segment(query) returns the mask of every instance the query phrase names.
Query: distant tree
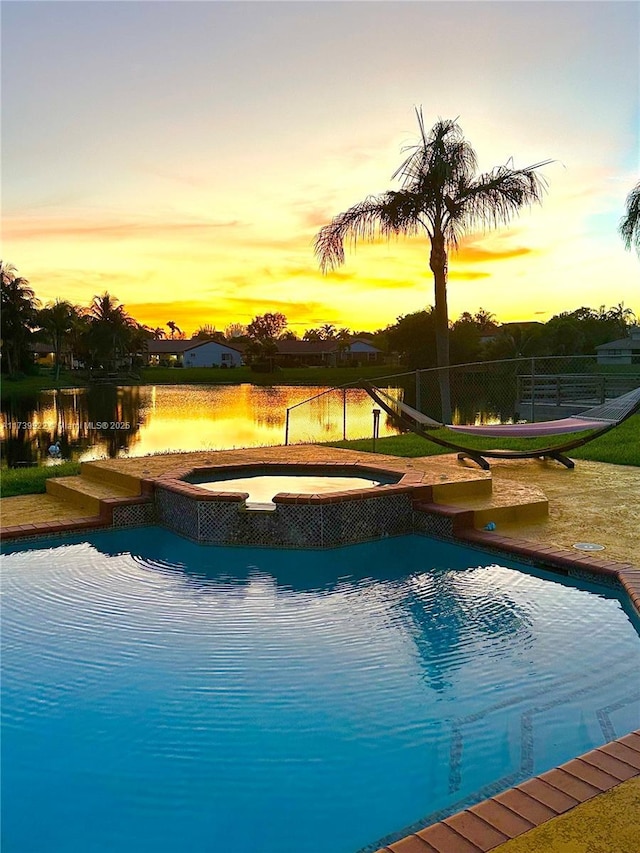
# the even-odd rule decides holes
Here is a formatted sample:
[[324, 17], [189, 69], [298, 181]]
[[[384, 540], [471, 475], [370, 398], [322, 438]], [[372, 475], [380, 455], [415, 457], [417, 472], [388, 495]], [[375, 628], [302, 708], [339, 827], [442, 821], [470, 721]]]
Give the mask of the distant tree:
[[253, 338], [244, 350], [244, 358], [254, 372], [268, 373], [273, 372], [276, 368], [276, 359], [278, 352], [277, 345], [273, 338]]
[[[462, 236], [479, 228], [486, 228], [508, 222], [524, 206], [540, 201], [544, 185], [536, 170], [551, 161], [545, 161], [523, 169], [513, 169], [509, 163], [485, 174], [476, 175], [477, 161], [475, 151], [464, 138], [460, 126], [453, 120], [439, 120], [430, 131], [426, 130], [421, 109], [416, 109], [421, 141], [404, 149], [410, 154], [394, 174], [402, 183], [401, 190], [367, 198], [334, 218], [330, 224], [323, 227], [316, 237], [315, 250], [324, 273], [345, 263], [344, 244], [348, 238], [354, 247], [358, 240], [372, 241], [380, 237], [425, 233], [430, 245], [430, 266], [434, 279], [435, 299], [434, 303], [437, 365], [444, 368], [449, 366], [449, 324], [447, 302], [448, 252], [457, 249]], [[444, 369], [439, 377], [443, 419], [450, 423], [451, 409], [448, 373]]]
[[70, 340], [75, 323], [80, 315], [81, 310], [67, 301], [58, 299], [41, 309], [38, 315], [38, 322], [46, 339], [50, 342], [54, 349], [55, 379], [58, 380], [61, 366], [61, 358], [63, 350]]
[[350, 330], [345, 328], [338, 331], [335, 325], [327, 323], [319, 327], [306, 330], [302, 339], [309, 341], [329, 341], [341, 339], [343, 340], [350, 337]]
[[630, 250], [633, 244], [640, 257], [640, 181], [632, 190], [627, 197], [626, 202], [626, 214], [622, 219], [619, 226], [619, 230], [624, 242], [626, 250]]
[[298, 337], [295, 331], [291, 330], [286, 330], [279, 335], [279, 340], [298, 340]]
[[540, 342], [544, 329], [542, 324], [530, 322], [532, 323], [510, 323], [499, 327], [493, 339], [484, 347], [484, 359], [489, 360], [499, 360], [531, 357], [540, 354]]
[[156, 327], [151, 330], [152, 334], [152, 340], [161, 340], [166, 338], [166, 333], [162, 327]]
[[130, 329], [128, 344], [130, 363], [131, 368], [135, 367], [140, 368], [144, 362], [144, 355], [148, 350], [148, 344], [149, 340], [153, 339], [153, 330], [143, 324], [134, 321]]
[[25, 368], [32, 362], [29, 346], [37, 320], [37, 311], [39, 302], [27, 279], [18, 276], [16, 267], [0, 260], [1, 291], [0, 298], [0, 336], [2, 340], [2, 349], [4, 357], [2, 361], [2, 371], [12, 375]]
[[321, 338], [324, 340], [334, 340], [337, 336], [337, 332], [336, 327], [332, 324], [328, 323], [321, 326], [320, 331]]
[[493, 336], [497, 331], [494, 315], [481, 308], [475, 315], [465, 312], [452, 324], [450, 336], [451, 360], [452, 364], [459, 364], [477, 361], [482, 358], [484, 347], [483, 338]]
[[319, 329], [312, 328], [305, 331], [303, 335], [303, 341], [318, 341], [322, 340], [321, 334]]
[[628, 328], [635, 320], [635, 314], [622, 304], [609, 309], [602, 306], [597, 310], [586, 307], [582, 307], [572, 312], [564, 312], [551, 318], [545, 325], [540, 338], [541, 350], [547, 355], [594, 355], [596, 346], [625, 337], [628, 333]]
[[239, 339], [247, 337], [247, 326], [240, 323], [231, 323], [224, 329], [224, 335], [227, 340]]
[[167, 321], [166, 326], [170, 329], [171, 333], [170, 337], [173, 340], [177, 332], [179, 335], [183, 334], [181, 329], [177, 325], [174, 321]]
[[89, 326], [88, 347], [92, 364], [97, 365], [110, 369], [118, 369], [121, 360], [129, 356], [132, 344], [132, 335], [137, 325], [117, 298], [107, 292], [94, 297], [88, 311]]
[[396, 323], [385, 330], [385, 334], [389, 350], [398, 354], [404, 363], [411, 369], [425, 369], [435, 367], [437, 362], [435, 336], [436, 320], [434, 308], [399, 317]]
[[209, 324], [205, 324], [200, 326], [193, 336], [194, 339], [203, 340], [212, 340], [220, 342], [225, 342], [225, 336], [223, 332], [216, 329], [214, 325]]
[[255, 316], [247, 328], [247, 333], [250, 338], [257, 340], [275, 339], [284, 331], [287, 325], [287, 318], [283, 313], [278, 312]]

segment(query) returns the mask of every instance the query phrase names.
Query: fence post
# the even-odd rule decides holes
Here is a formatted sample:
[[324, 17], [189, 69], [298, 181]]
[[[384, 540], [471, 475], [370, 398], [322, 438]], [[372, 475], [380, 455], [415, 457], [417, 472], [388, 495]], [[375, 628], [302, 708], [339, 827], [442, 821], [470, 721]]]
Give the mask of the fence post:
[[285, 446], [289, 445], [288, 444], [289, 430], [289, 420], [290, 410], [288, 407], [286, 410], [285, 433]]
[[343, 394], [343, 440], [347, 441], [346, 440], [346, 388], [343, 388], [342, 392]]
[[379, 433], [379, 422], [381, 411], [379, 408], [372, 408], [373, 420], [373, 435], [372, 450], [375, 454], [376, 443]]
[[531, 357], [531, 422], [534, 423], [535, 421], [535, 357]]
[[421, 399], [421, 391], [420, 370], [416, 369], [415, 388], [415, 400], [416, 398], [415, 406], [416, 410], [422, 412]]

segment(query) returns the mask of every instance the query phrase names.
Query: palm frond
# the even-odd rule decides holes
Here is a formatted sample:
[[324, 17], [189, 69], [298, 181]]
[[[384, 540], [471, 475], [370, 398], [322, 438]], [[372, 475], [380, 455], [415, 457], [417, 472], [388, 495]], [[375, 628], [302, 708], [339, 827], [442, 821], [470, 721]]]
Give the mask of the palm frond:
[[326, 226], [321, 229], [315, 239], [314, 250], [323, 272], [335, 269], [345, 262], [344, 244], [347, 239], [353, 248], [361, 240], [370, 242], [379, 237], [388, 237], [401, 234], [410, 235], [417, 233], [421, 227], [426, 227], [419, 217], [422, 212], [419, 197], [414, 193], [402, 191], [398, 192], [388, 192], [378, 196], [370, 196], [337, 216]]
[[630, 250], [633, 244], [640, 255], [640, 183], [638, 183], [626, 198], [626, 214], [622, 219], [619, 226], [619, 232], [624, 242], [626, 250]]
[[449, 216], [448, 227], [453, 230], [478, 226], [493, 227], [507, 223], [523, 206], [540, 203], [547, 186], [546, 180], [536, 170], [554, 161], [547, 160], [522, 169], [515, 169], [508, 163], [478, 177], [465, 187], [460, 187], [456, 202]]
[[409, 155], [391, 177], [401, 179], [402, 187], [424, 192], [430, 191], [441, 195], [444, 190], [451, 191], [461, 181], [465, 183], [473, 176], [477, 167], [477, 160], [475, 152], [471, 146], [464, 138], [463, 132], [456, 120], [447, 120], [439, 119], [430, 131], [426, 133], [421, 108], [416, 110], [422, 140], [418, 144], [403, 147], [403, 151], [410, 151]]

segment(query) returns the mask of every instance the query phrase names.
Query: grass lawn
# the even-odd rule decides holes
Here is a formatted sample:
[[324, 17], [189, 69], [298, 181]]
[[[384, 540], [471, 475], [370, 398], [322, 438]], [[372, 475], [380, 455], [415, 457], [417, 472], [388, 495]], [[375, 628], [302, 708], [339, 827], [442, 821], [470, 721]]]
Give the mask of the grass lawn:
[[0, 497], [7, 497], [16, 495], [46, 493], [46, 480], [52, 477], [77, 476], [80, 472], [80, 462], [64, 462], [56, 466], [33, 467], [10, 469], [2, 469], [0, 483]]
[[[584, 446], [568, 452], [569, 457], [575, 459], [586, 459], [616, 464], [640, 466], [640, 414], [636, 414], [611, 431]], [[376, 440], [376, 452], [403, 457], [419, 457], [447, 453], [447, 449], [426, 440], [411, 433]], [[523, 450], [544, 446], [546, 442], [540, 439], [526, 439], [506, 438], [500, 440], [499, 446], [504, 449]], [[354, 450], [372, 452], [372, 439], [330, 442], [329, 446], [341, 447]], [[453, 438], [473, 449], [481, 449], [488, 446], [489, 438], [478, 438], [468, 435], [456, 434]], [[434, 435], [450, 441], [453, 433], [443, 429], [434, 431]], [[568, 440], [577, 434], [565, 434], [561, 440]], [[497, 441], [493, 440], [494, 447]]]
[[[246, 366], [233, 369], [151, 367], [142, 369], [140, 381], [124, 380], [120, 384], [126, 385], [189, 384], [239, 384], [246, 383], [265, 386], [281, 385], [320, 386], [334, 387], [362, 379], [371, 379], [400, 372], [402, 368], [383, 365], [377, 366], [336, 368], [330, 367], [282, 368], [273, 373], [256, 373]], [[62, 371], [57, 382], [51, 372], [14, 379], [2, 378], [2, 397], [13, 397], [36, 393], [40, 391], [59, 388], [86, 387], [89, 383], [76, 372]]]
[[60, 376], [57, 383], [51, 371], [47, 371], [37, 375], [23, 376], [17, 379], [2, 376], [1, 393], [3, 398], [33, 394], [46, 390], [77, 387], [85, 387], [88, 383], [79, 376], [77, 372], [61, 371]]

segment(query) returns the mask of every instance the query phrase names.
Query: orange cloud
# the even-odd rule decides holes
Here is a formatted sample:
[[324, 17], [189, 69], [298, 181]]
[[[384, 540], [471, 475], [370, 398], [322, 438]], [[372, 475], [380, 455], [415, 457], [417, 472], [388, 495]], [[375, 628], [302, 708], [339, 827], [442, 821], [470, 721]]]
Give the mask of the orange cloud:
[[140, 237], [163, 238], [182, 234], [206, 236], [207, 233], [223, 228], [236, 228], [242, 225], [241, 221], [233, 220], [216, 222], [179, 220], [169, 221], [142, 221], [138, 220], [120, 221], [109, 220], [92, 222], [85, 219], [34, 217], [5, 218], [3, 225], [5, 239], [40, 239], [48, 237], [79, 239], [83, 238], [114, 239], [123, 239]]
[[175, 322], [188, 334], [204, 323], [209, 323], [222, 330], [230, 323], [237, 322], [248, 323], [254, 316], [268, 312], [281, 312], [286, 315], [290, 325], [310, 325], [309, 317], [318, 314], [335, 317], [336, 309], [319, 302], [297, 302], [264, 298], [229, 298], [215, 299], [210, 302], [197, 300], [157, 302], [131, 302], [126, 304], [126, 309], [137, 321], [150, 326], [165, 326], [168, 320]]
[[463, 245], [455, 256], [455, 263], [472, 263], [502, 260], [519, 257], [533, 253], [534, 250], [526, 247], [515, 247], [511, 249], [488, 249], [473, 245]]

